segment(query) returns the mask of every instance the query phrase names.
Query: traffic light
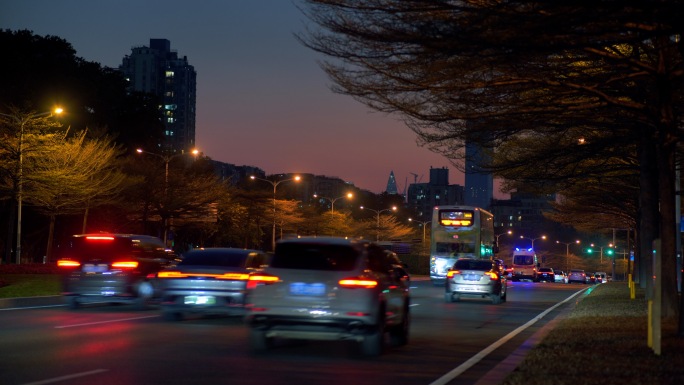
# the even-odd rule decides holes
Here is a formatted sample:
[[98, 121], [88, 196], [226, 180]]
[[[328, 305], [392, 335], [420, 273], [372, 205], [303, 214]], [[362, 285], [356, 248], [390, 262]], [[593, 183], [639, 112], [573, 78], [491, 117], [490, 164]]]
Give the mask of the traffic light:
[[591, 248], [587, 248], [587, 253], [592, 254], [593, 253], [593, 249]]
[[612, 248], [607, 248], [606, 253], [606, 255], [608, 255], [612, 256], [614, 253], [614, 249]]

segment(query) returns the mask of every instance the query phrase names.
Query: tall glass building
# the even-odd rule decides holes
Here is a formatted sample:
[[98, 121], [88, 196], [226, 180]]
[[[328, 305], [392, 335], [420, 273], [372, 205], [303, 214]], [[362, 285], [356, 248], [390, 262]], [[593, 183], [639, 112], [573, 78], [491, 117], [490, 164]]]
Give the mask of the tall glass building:
[[490, 210], [493, 197], [493, 177], [491, 173], [480, 170], [478, 164], [484, 160], [488, 160], [489, 155], [484, 153], [480, 147], [472, 144], [466, 143], [465, 181], [464, 204], [470, 206], [474, 206]]

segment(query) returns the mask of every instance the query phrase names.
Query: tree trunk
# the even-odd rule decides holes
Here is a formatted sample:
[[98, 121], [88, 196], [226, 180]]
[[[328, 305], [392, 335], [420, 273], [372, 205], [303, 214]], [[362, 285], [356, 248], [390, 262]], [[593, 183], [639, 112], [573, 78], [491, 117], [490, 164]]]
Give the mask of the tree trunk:
[[82, 234], [86, 234], [87, 227], [87, 223], [89, 211], [89, 205], [86, 205], [84, 214], [83, 218], [81, 235]]
[[12, 200], [9, 206], [9, 215], [7, 225], [7, 232], [5, 246], [4, 263], [8, 264], [12, 263], [13, 245], [15, 240], [14, 235], [15, 226], [16, 220], [16, 201]]
[[50, 218], [48, 236], [46, 251], [46, 261], [49, 262], [52, 260], [52, 247], [54, 236], [54, 231], [56, 219], [56, 215], [52, 214], [48, 217]]
[[640, 186], [638, 221], [638, 248], [634, 264], [635, 274], [634, 279], [650, 296], [652, 292], [652, 241], [657, 238], [659, 219], [658, 194], [658, 179], [656, 155], [656, 146], [653, 139], [648, 132], [644, 132], [638, 148], [638, 153], [640, 172], [639, 182]]
[[[664, 136], [660, 142], [658, 154], [658, 171], [660, 182], [660, 188], [659, 192], [660, 198], [661, 223], [660, 228], [662, 268], [660, 275], [662, 286], [662, 318], [669, 318], [676, 317], [679, 303], [677, 288], [676, 247], [675, 186], [674, 142]], [[667, 135], [668, 130], [662, 129], [663, 136]]]

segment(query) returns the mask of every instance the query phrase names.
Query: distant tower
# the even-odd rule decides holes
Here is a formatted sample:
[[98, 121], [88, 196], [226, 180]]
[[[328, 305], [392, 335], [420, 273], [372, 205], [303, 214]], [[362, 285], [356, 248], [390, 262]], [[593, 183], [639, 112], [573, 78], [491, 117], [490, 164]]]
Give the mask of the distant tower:
[[128, 81], [131, 90], [155, 95], [158, 99], [159, 118], [165, 126], [164, 136], [166, 141], [160, 144], [164, 150], [173, 152], [180, 151], [187, 151], [195, 147], [196, 72], [193, 66], [189, 64], [186, 56], [179, 57], [177, 52], [170, 49], [170, 41], [166, 39], [150, 39], [149, 47], [141, 46], [132, 48], [131, 54], [124, 57], [119, 68]]
[[395, 178], [393, 171], [391, 171], [390, 174], [387, 185], [386, 192], [389, 194], [398, 194], [398, 191]]

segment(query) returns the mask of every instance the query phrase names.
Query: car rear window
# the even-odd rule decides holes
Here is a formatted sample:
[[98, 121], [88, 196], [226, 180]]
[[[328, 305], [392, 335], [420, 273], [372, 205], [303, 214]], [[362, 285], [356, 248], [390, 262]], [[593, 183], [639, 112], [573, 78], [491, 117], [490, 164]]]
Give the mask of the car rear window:
[[492, 262], [488, 260], [457, 260], [454, 266], [455, 269], [468, 270], [474, 270], [487, 271], [492, 269]]
[[273, 258], [272, 258], [270, 266], [276, 268], [334, 271], [349, 271], [354, 269], [358, 260], [359, 252], [351, 246], [302, 243], [283, 243], [277, 245]]
[[198, 250], [196, 251], [191, 251], [185, 254], [184, 255], [180, 263], [177, 264], [180, 266], [205, 266], [228, 267], [243, 267], [249, 254], [245, 253], [235, 253], [215, 251]]
[[80, 237], [72, 239], [67, 257], [76, 258], [80, 260], [86, 260], [97, 259], [106, 262], [118, 257], [129, 256], [137, 251], [129, 238], [107, 237], [94, 238]]

